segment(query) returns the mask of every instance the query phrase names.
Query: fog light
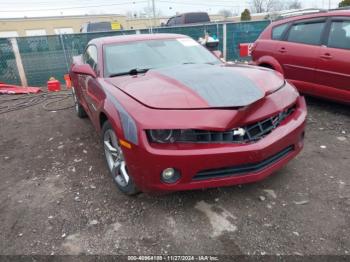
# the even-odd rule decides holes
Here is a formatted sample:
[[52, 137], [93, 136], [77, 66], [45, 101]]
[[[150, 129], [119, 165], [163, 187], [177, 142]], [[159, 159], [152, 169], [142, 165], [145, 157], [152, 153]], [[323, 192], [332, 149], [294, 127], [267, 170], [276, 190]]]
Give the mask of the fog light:
[[173, 168], [167, 168], [163, 170], [161, 176], [162, 181], [166, 183], [175, 183], [180, 177], [180, 175], [178, 171]]

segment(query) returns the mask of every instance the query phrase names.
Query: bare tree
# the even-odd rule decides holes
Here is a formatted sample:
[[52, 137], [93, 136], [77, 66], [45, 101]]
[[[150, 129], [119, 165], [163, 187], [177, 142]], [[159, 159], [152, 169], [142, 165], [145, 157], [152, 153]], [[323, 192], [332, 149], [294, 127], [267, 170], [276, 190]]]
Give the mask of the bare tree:
[[257, 13], [261, 13], [265, 12], [264, 6], [264, 2], [267, 0], [252, 0], [251, 3], [251, 7], [252, 11]]
[[[140, 12], [139, 17], [145, 18], [146, 17], [152, 17], [153, 15], [153, 11], [152, 7], [147, 7], [147, 6], [143, 8], [142, 12]], [[156, 9], [155, 16], [158, 17], [159, 17], [163, 16], [163, 12], [159, 9]]]
[[285, 9], [285, 2], [282, 0], [251, 0], [251, 9], [254, 10], [252, 11], [257, 13], [270, 12], [279, 11]]
[[288, 7], [288, 9], [302, 9], [302, 5], [300, 1], [298, 0], [291, 0], [293, 1], [289, 2]]
[[284, 0], [275, 0], [271, 7], [271, 10], [269, 11], [279, 11], [287, 9], [286, 4]]
[[218, 14], [219, 14], [225, 17], [225, 18], [230, 17], [234, 16], [233, 15], [233, 12], [231, 10], [227, 9], [223, 9], [219, 10]]

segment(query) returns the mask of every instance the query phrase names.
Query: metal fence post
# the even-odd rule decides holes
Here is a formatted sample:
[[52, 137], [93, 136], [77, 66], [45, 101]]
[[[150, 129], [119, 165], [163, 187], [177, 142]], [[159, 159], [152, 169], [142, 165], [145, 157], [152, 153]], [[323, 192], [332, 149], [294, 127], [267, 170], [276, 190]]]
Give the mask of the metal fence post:
[[10, 38], [10, 40], [15, 57], [15, 59], [19, 75], [21, 81], [21, 85], [24, 87], [27, 87], [28, 85], [26, 76], [22, 61], [18, 46], [17, 39], [15, 38]]
[[225, 61], [227, 58], [227, 27], [226, 23], [223, 23], [223, 57]]
[[69, 64], [67, 56], [65, 47], [63, 37], [61, 33], [60, 32], [59, 36], [61, 43], [64, 54], [64, 56], [66, 64], [67, 72], [69, 71]]

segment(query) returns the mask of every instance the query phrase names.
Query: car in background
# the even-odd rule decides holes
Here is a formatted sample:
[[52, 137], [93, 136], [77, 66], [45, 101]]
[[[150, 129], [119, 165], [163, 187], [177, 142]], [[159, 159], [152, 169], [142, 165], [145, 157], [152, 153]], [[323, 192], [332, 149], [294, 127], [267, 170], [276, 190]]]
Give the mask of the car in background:
[[108, 32], [118, 30], [122, 30], [122, 27], [120, 23], [118, 22], [111, 22], [107, 21], [109, 22], [91, 22], [85, 23], [81, 26], [80, 31], [81, 33], [98, 32]]
[[268, 176], [283, 166], [298, 154], [303, 146], [306, 111], [305, 101], [293, 86], [284, 80], [282, 75], [272, 70], [246, 65], [226, 64], [196, 41], [184, 35], [172, 34], [141, 34], [98, 38], [90, 41], [83, 55], [74, 57], [70, 73], [73, 85], [72, 90], [77, 116], [82, 117], [88, 115], [100, 136], [110, 174], [119, 189], [126, 194], [135, 194], [140, 190], [144, 192], [165, 192], [227, 186], [258, 181]]
[[166, 26], [177, 26], [190, 24], [201, 23], [208, 23], [210, 22], [210, 18], [207, 12], [191, 12], [190, 13], [186, 13], [180, 14], [170, 18], [169, 19], [166, 24]]
[[300, 92], [310, 95], [316, 96], [340, 102], [350, 104], [350, 10], [334, 10], [336, 11], [321, 12], [288, 18], [274, 22], [265, 29], [255, 43], [252, 49], [252, 54], [253, 64], [274, 69], [283, 74], [285, 78], [296, 86]]

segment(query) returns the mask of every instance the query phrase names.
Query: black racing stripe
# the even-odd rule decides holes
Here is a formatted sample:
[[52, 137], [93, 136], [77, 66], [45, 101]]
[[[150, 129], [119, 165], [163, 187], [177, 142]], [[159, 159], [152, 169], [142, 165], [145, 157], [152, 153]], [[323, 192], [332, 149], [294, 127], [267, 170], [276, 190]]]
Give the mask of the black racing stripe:
[[235, 107], [246, 106], [255, 102], [264, 97], [264, 93], [253, 81], [239, 73], [231, 69], [215, 65], [201, 64], [189, 64], [187, 65], [183, 65], [151, 70], [176, 80], [192, 90], [196, 93], [212, 107]]

